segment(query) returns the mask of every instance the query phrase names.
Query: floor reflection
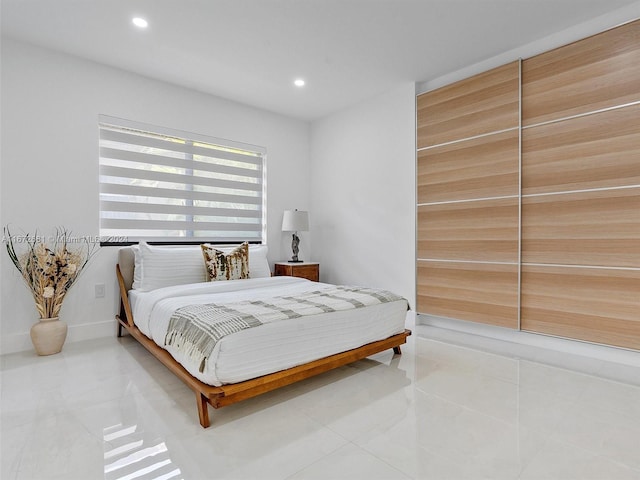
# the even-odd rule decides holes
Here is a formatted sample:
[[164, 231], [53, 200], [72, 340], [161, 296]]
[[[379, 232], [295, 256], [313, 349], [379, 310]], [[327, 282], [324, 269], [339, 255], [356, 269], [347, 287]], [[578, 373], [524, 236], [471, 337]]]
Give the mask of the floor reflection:
[[104, 480], [154, 479], [159, 480], [182, 479], [182, 472], [171, 460], [168, 447], [164, 441], [146, 438], [143, 432], [138, 431], [138, 426], [117, 424], [104, 429], [103, 435], [105, 448], [104, 455]]

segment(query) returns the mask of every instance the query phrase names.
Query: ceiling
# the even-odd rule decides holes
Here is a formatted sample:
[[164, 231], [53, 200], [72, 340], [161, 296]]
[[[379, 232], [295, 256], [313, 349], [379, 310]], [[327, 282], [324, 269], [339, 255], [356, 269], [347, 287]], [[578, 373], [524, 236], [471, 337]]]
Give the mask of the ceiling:
[[[380, 94], [403, 82], [425, 82], [619, 8], [632, 4], [637, 0], [1, 0], [2, 31], [3, 35], [204, 92], [301, 119], [313, 120]], [[142, 31], [132, 25], [131, 18], [137, 15], [147, 18], [150, 27]], [[303, 89], [292, 85], [298, 76], [307, 80]]]

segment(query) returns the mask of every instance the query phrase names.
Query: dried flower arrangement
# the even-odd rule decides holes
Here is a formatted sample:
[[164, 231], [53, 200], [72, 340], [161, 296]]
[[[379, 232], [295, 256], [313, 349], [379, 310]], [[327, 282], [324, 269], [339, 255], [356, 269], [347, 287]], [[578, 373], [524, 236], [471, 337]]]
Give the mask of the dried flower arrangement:
[[[56, 229], [56, 235], [50, 238], [51, 243], [47, 244], [44, 237], [36, 235], [12, 236], [7, 226], [4, 229], [7, 252], [32, 294], [39, 314], [42, 319], [58, 317], [65, 296], [89, 261], [96, 252], [98, 243], [86, 237], [72, 237], [70, 232], [62, 228]], [[16, 244], [23, 244], [24, 248], [20, 252], [16, 250]]]

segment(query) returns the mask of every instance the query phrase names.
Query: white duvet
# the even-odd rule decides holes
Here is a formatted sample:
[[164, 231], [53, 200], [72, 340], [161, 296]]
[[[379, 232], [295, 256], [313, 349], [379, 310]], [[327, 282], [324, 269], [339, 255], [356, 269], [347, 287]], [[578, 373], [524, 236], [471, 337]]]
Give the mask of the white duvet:
[[130, 291], [129, 296], [135, 323], [142, 332], [160, 346], [165, 349], [195, 377], [208, 384], [217, 386], [228, 383], [235, 383], [285, 369], [386, 338], [404, 330], [407, 307], [406, 299], [348, 311], [327, 313], [267, 323], [223, 337], [216, 345], [206, 364], [203, 372], [199, 372], [199, 363], [190, 360], [175, 349], [163, 345], [171, 315], [176, 309], [190, 304], [219, 303], [263, 299], [275, 296], [292, 295], [314, 290], [327, 285], [299, 278], [281, 276], [276, 277], [189, 284], [162, 288], [148, 292]]

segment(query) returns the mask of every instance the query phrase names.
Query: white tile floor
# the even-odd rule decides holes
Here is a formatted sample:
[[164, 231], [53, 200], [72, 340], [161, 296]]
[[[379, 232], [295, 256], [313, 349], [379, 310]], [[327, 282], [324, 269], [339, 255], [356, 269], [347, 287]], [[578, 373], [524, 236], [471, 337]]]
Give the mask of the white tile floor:
[[29, 352], [1, 357], [1, 479], [109, 479], [181, 478], [188, 479], [466, 479], [640, 479], [640, 369], [419, 325], [400, 356], [393, 357], [390, 351], [292, 386], [219, 410], [211, 410], [212, 428], [199, 427], [194, 394], [129, 337], [66, 345], [62, 354], [40, 358]]

